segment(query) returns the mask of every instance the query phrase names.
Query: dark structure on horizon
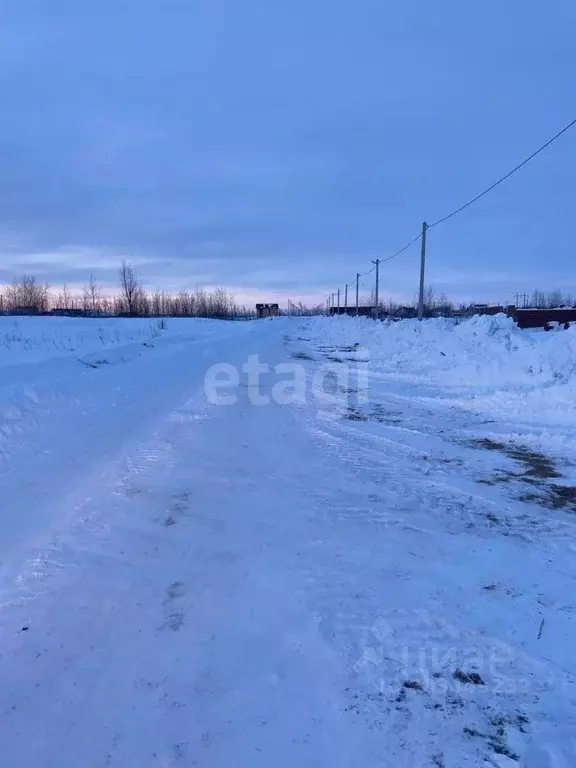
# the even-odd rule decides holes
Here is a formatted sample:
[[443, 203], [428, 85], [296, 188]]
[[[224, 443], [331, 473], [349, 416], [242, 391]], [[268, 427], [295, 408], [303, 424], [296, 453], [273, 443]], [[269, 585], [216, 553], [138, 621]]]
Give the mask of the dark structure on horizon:
[[260, 318], [276, 316], [280, 315], [279, 309], [279, 305], [276, 303], [256, 303], [256, 309], [257, 317]]
[[[376, 311], [374, 306], [359, 306], [357, 312], [355, 306], [345, 308], [343, 307], [330, 307], [329, 311], [330, 315], [340, 315], [357, 316], [376, 318]], [[378, 314], [378, 319], [401, 319], [412, 318], [416, 316], [417, 312], [414, 307], [400, 306], [392, 314], [381, 306]]]
[[524, 329], [533, 328], [544, 328], [544, 330], [550, 330], [554, 324], [567, 328], [570, 323], [576, 322], [576, 308], [572, 307], [542, 308], [520, 308], [513, 305], [505, 306], [475, 305], [471, 307], [472, 314], [491, 315], [502, 313], [506, 314], [514, 320], [520, 328]]
[[355, 306], [353, 307], [347, 307], [346, 309], [343, 307], [330, 307], [330, 315], [343, 315], [356, 316], [357, 313], [359, 317], [360, 316], [369, 317], [373, 317], [375, 313], [375, 310], [373, 306], [359, 306], [357, 312]]

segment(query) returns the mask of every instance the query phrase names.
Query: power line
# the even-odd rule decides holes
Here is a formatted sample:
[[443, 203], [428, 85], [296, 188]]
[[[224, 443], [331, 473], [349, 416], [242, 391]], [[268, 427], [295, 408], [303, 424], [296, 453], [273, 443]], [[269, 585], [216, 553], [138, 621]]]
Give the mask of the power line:
[[479, 194], [452, 212], [432, 224], [428, 225], [428, 229], [435, 227], [453, 217], [467, 208], [497, 187], [519, 170], [549, 146], [572, 127], [576, 124], [576, 117], [550, 139], [514, 168]]
[[[384, 259], [379, 259], [379, 264], [382, 264], [392, 260], [406, 251], [407, 249], [421, 238], [421, 233], [420, 233], [408, 243], [396, 252], [390, 256]], [[369, 275], [377, 269], [375, 262], [373, 267], [364, 273], [359, 274], [359, 284], [363, 286], [363, 278]], [[354, 285], [354, 281], [349, 284], [345, 284], [345, 288], [350, 287]]]
[[405, 252], [407, 249], [421, 238], [421, 233], [420, 233], [402, 248], [396, 252], [392, 255], [380, 261], [381, 264], [390, 261]]
[[[422, 307], [422, 294], [424, 275], [424, 264], [426, 245], [426, 231], [447, 221], [472, 205], [497, 187], [526, 165], [576, 124], [576, 117], [551, 138], [511, 170], [477, 195], [447, 215], [429, 225], [424, 222], [422, 231], [400, 249], [388, 257], [375, 261], [373, 267], [366, 272], [358, 275], [357, 285], [363, 284], [363, 278], [369, 275], [377, 269], [377, 263], [382, 264], [386, 263], [401, 255], [417, 241], [422, 240], [420, 300], [420, 314]], [[345, 284], [346, 289], [355, 283]], [[332, 294], [332, 305], [334, 302], [334, 294]]]

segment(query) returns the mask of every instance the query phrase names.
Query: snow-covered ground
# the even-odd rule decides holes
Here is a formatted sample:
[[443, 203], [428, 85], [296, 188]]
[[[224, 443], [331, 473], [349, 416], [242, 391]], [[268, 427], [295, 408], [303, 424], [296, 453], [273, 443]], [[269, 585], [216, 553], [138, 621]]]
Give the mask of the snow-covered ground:
[[215, 327], [214, 322], [197, 319], [160, 319], [106, 318], [22, 317], [0, 316], [0, 367], [29, 363], [36, 363], [51, 359], [73, 356], [80, 359], [116, 348], [123, 348], [124, 355], [130, 345], [151, 344], [159, 340], [188, 338], [201, 328], [206, 332]]
[[229, 767], [434, 768], [487, 767], [566, 768], [576, 765], [576, 636], [574, 512], [576, 330], [545, 335], [520, 333], [504, 318], [381, 324], [347, 318], [279, 319], [241, 323], [168, 320], [165, 329], [147, 321], [25, 318], [0, 318], [0, 444], [0, 701], [2, 765], [21, 768], [128, 768]]
[[[409, 385], [411, 399], [417, 396], [419, 402], [443, 409], [447, 406], [478, 414], [484, 414], [495, 422], [494, 433], [520, 439], [525, 443], [576, 459], [576, 326], [557, 332], [522, 331], [507, 316], [477, 316], [464, 322], [450, 319], [434, 319], [422, 323], [412, 320], [384, 325], [371, 323], [363, 319], [330, 319], [340, 343], [359, 341], [370, 353], [370, 370], [372, 390], [382, 381], [388, 393], [393, 386], [401, 393]], [[321, 341], [326, 332], [323, 325], [314, 336]]]

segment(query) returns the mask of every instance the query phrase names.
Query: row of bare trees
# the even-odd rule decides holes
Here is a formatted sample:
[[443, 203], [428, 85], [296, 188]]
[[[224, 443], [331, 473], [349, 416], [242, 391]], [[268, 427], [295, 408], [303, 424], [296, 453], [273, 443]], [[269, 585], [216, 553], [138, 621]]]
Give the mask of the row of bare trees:
[[132, 265], [124, 260], [119, 269], [119, 290], [114, 296], [108, 295], [92, 273], [82, 290], [74, 292], [65, 285], [57, 292], [51, 290], [49, 285], [41, 283], [32, 275], [24, 275], [16, 279], [0, 293], [0, 311], [15, 312], [29, 314], [39, 314], [54, 310], [63, 314], [67, 312], [98, 316], [107, 315], [205, 317], [221, 318], [251, 315], [251, 311], [235, 304], [234, 297], [223, 289], [206, 291], [199, 288], [192, 292], [184, 290], [175, 295], [164, 291], [146, 292]]
[[[462, 304], [457, 305], [449, 299], [445, 292], [437, 293], [432, 286], [426, 286], [424, 293], [424, 317], [439, 316], [452, 316], [456, 314], [465, 314], [468, 305]], [[378, 307], [379, 314], [383, 316], [410, 317], [417, 315], [418, 303], [419, 299], [417, 294], [412, 301], [404, 304], [391, 300], [386, 301], [381, 297], [378, 302], [379, 308]], [[369, 302], [368, 306], [376, 307], [376, 299], [375, 292], [371, 291], [369, 298]]]
[[[424, 293], [424, 317], [442, 316], [447, 317], [458, 315], [463, 316], [473, 313], [481, 305], [452, 302], [444, 292], [437, 293], [432, 286], [426, 286]], [[521, 294], [517, 304], [524, 308], [557, 308], [576, 307], [576, 299], [569, 293], [557, 289], [547, 292], [536, 290], [531, 294]], [[382, 299], [379, 300], [379, 314], [404, 317], [416, 316], [418, 304], [418, 295], [411, 302], [403, 305], [391, 300], [387, 302]], [[376, 300], [374, 291], [372, 291], [369, 298], [369, 306], [375, 307]]]
[[[94, 316], [116, 315], [131, 316], [155, 316], [204, 317], [223, 318], [252, 316], [254, 311], [235, 305], [234, 297], [223, 289], [207, 291], [198, 288], [192, 292], [183, 290], [176, 294], [161, 291], [147, 292], [131, 264], [123, 260], [118, 271], [119, 291], [114, 295], [108, 295], [92, 273], [80, 291], [73, 292], [65, 285], [57, 292], [51, 291], [49, 285], [41, 283], [32, 275], [24, 275], [16, 279], [0, 293], [0, 311], [37, 314], [55, 310], [62, 313], [71, 312]], [[424, 300], [426, 316], [464, 314], [469, 308], [464, 305], [455, 306], [444, 293], [436, 294], [432, 286], [426, 286]], [[524, 296], [524, 305], [541, 308], [574, 306], [574, 297], [557, 289], [547, 293], [536, 289], [531, 296]], [[384, 314], [409, 316], [414, 313], [416, 304], [403, 306], [391, 301], [387, 303], [379, 300], [380, 311]], [[295, 314], [307, 314], [323, 311], [321, 306], [308, 311], [304, 306], [291, 303], [290, 313]], [[370, 306], [375, 306], [375, 297], [373, 293], [369, 298]]]
[[15, 281], [0, 294], [0, 309], [13, 309], [21, 307], [29, 309], [36, 312], [43, 312], [48, 310], [50, 306], [50, 301], [49, 286], [46, 284], [43, 285], [38, 283], [35, 277], [29, 275], [25, 275]]
[[540, 290], [533, 291], [527, 306], [534, 308], [545, 308], [568, 307], [575, 306], [576, 302], [573, 296], [569, 293], [557, 289], [547, 293]]

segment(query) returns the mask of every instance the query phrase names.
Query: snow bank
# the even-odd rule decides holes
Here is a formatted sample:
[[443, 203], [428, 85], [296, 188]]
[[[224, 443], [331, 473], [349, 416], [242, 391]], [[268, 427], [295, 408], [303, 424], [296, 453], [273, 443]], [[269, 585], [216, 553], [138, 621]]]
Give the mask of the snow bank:
[[411, 320], [397, 322], [375, 323], [364, 318], [334, 318], [322, 323], [318, 336], [325, 340], [326, 324], [329, 328], [330, 340], [335, 344], [360, 342], [367, 351], [372, 369], [407, 379], [424, 378], [431, 383], [457, 389], [469, 389], [524, 386], [530, 389], [536, 384], [551, 385], [574, 380], [576, 369], [576, 327], [562, 333], [534, 334], [520, 330], [511, 319], [503, 315], [492, 316], [479, 316], [463, 321], [440, 318], [423, 321]]
[[[567, 447], [576, 454], [576, 326], [558, 333], [536, 333], [520, 330], [511, 319], [503, 315], [477, 316], [463, 321], [452, 319], [409, 320], [377, 323], [365, 318], [336, 317], [317, 320], [309, 327], [315, 343], [338, 346], [361, 344], [373, 384], [382, 381], [418, 386], [421, 397], [428, 397], [456, 407], [504, 419], [518, 427], [528, 425], [541, 431], [535, 437], [548, 439], [551, 448], [565, 452]], [[562, 428], [561, 432], [543, 434], [549, 428]]]

